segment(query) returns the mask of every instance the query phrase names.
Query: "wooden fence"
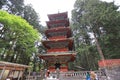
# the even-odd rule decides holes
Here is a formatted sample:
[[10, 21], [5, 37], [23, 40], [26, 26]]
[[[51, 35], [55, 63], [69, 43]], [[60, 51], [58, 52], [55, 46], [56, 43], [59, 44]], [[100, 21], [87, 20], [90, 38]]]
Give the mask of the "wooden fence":
[[[51, 80], [58, 80], [56, 79], [63, 80], [85, 80], [87, 72], [90, 72], [88, 71], [78, 71], [76, 72], [70, 71], [68, 72], [60, 72], [58, 73], [54, 72], [50, 73], [50, 75], [53, 79]], [[45, 80], [43, 79], [47, 80], [50, 78], [46, 79], [48, 78], [44, 75], [43, 77], [40, 73], [38, 74], [37, 72], [37, 75], [28, 75], [26, 78], [26, 80]], [[107, 80], [106, 77], [103, 72], [99, 71], [95, 71], [95, 72], [97, 75], [99, 79], [100, 80]]]

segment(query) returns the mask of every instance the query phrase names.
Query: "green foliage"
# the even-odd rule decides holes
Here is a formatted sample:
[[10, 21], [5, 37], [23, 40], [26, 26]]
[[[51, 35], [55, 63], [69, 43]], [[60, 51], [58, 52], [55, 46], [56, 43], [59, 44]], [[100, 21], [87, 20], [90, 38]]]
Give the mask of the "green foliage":
[[[40, 35], [37, 30], [33, 29], [33, 27], [25, 20], [18, 16], [13, 15], [8, 13], [4, 11], [0, 11], [0, 24], [2, 24], [2, 27], [0, 31], [1, 36], [0, 37], [0, 45], [4, 45], [0, 47], [1, 52], [0, 52], [2, 56], [4, 55], [5, 57], [2, 57], [2, 61], [3, 60], [14, 62], [26, 64], [28, 64], [30, 60], [30, 58], [32, 55], [32, 53], [36, 53], [37, 48], [36, 50], [34, 42], [39, 40], [39, 37]], [[5, 42], [5, 44], [2, 43]]]
[[[23, 62], [28, 64], [29, 61], [30, 61], [30, 57], [29, 56], [31, 56], [32, 54], [29, 55], [29, 54], [28, 54], [29, 56], [26, 58], [24, 57], [25, 55], [22, 55], [21, 53], [25, 52], [24, 53], [32, 53], [32, 52], [36, 52], [36, 48], [34, 48], [34, 43], [29, 43], [29, 42], [33, 42], [33, 40], [29, 39], [30, 36], [32, 36], [32, 34], [37, 34], [32, 32], [32, 30], [28, 30], [27, 28], [24, 28], [24, 30], [21, 29], [16, 30], [17, 27], [15, 27], [17, 23], [18, 24], [17, 22], [15, 25], [11, 26], [15, 28], [11, 28], [17, 31], [16, 32], [21, 32], [21, 33], [13, 33], [13, 32], [11, 32], [11, 30], [10, 31], [11, 32], [11, 36], [9, 35], [9, 33], [4, 34], [5, 32], [3, 32], [3, 35], [6, 35], [6, 37], [5, 37], [6, 39], [10, 39], [12, 37], [14, 38], [14, 40], [12, 40], [13, 41], [12, 44], [9, 44], [10, 41], [6, 41], [6, 40], [0, 40], [1, 44], [0, 46], [3, 46], [0, 48], [0, 52], [3, 52], [1, 54], [8, 52], [8, 51], [12, 53], [13, 51], [10, 51], [11, 49], [8, 50], [8, 49], [5, 49], [5, 48], [12, 48], [14, 44], [16, 44], [15, 46], [17, 47], [14, 48], [14, 52], [20, 55], [17, 55], [15, 53], [16, 59], [14, 61], [16, 60], [16, 62], [18, 61], [16, 60], [17, 58], [21, 58], [21, 60], [18, 59], [19, 60], [19, 63], [22, 63]], [[39, 33], [43, 33], [45, 28], [40, 23], [39, 15], [36, 13], [35, 9], [32, 8], [32, 5], [26, 5], [24, 4], [24, 0], [0, 0], [0, 9], [7, 11], [8, 13], [20, 16], [25, 19], [27, 22], [29, 22], [30, 25], [33, 25], [31, 26], [32, 28], [37, 29], [37, 31], [39, 31]], [[37, 51], [38, 53], [41, 53], [41, 51], [43, 51], [43, 48], [40, 48], [41, 47], [41, 45], [39, 46], [39, 49], [37, 49]], [[11, 58], [9, 58], [9, 61], [13, 61], [13, 59], [12, 59], [15, 56], [11, 54], [10, 56], [11, 56]], [[20, 37], [17, 37], [17, 38], [19, 38], [19, 41], [17, 40], [17, 42], [16, 42], [16, 35], [19, 35]], [[20, 37], [26, 38], [26, 40], [24, 40], [21, 38]], [[36, 62], [33, 62], [34, 65], [37, 65], [35, 64]], [[29, 34], [27, 32], [31, 32], [31, 34]], [[23, 24], [19, 24], [20, 25], [22, 26], [22, 25], [24, 26]], [[4, 56], [2, 55], [1, 59]], [[21, 35], [21, 33], [25, 35]], [[25, 31], [26, 33], [22, 32]], [[7, 32], [9, 32], [7, 29]], [[22, 46], [25, 46], [25, 47], [22, 47]], [[36, 43], [36, 42], [39, 42], [37, 41], [35, 42]], [[3, 31], [2, 29], [1, 31]], [[15, 34], [14, 36], [13, 34]], [[8, 36], [10, 36], [9, 38]], [[4, 24], [4, 25], [6, 25]], [[18, 26], [18, 27], [20, 27]], [[29, 40], [27, 41], [27, 40]], [[30, 41], [28, 42], [28, 41]], [[21, 46], [21, 45], [23, 45]], [[38, 46], [37, 47], [38, 48]], [[28, 48], [30, 48], [28, 49]], [[29, 49], [31, 49], [29, 50]], [[18, 52], [20, 52], [18, 53]], [[22, 60], [23, 59], [23, 61]], [[25, 60], [25, 59], [27, 59]], [[15, 19], [14, 19], [15, 20]], [[14, 21], [15, 22], [15, 21]], [[24, 23], [24, 22], [23, 22]], [[12, 24], [12, 23], [11, 23]], [[33, 27], [32, 26], [33, 26]], [[13, 33], [13, 34], [12, 34]], [[16, 46], [17, 45], [17, 46]], [[38, 51], [39, 51], [39, 52]], [[26, 55], [27, 56], [27, 55]], [[35, 66], [36, 67], [36, 66]]]
[[[73, 26], [72, 25], [73, 32], [75, 36], [75, 41], [76, 51], [78, 51], [78, 59], [76, 63], [80, 63], [78, 64], [87, 69], [93, 68], [94, 70], [97, 66], [97, 62], [100, 58], [98, 54], [98, 52], [95, 46], [96, 44], [94, 41], [95, 36], [96, 38], [99, 42], [100, 46], [101, 47], [104, 54], [105, 58], [120, 58], [119, 42], [120, 38], [120, 13], [118, 10], [119, 7], [114, 4], [114, 2], [109, 3], [100, 1], [98, 0], [76, 0], [75, 5], [74, 3], [74, 8], [72, 12], [72, 16]], [[88, 65], [88, 67], [85, 67], [85, 65]], [[81, 63], [82, 62], [84, 63]]]
[[35, 28], [41, 33], [43, 33], [43, 29], [44, 29], [42, 25], [40, 25], [39, 17], [35, 10], [33, 9], [31, 5], [26, 5], [24, 8], [24, 14], [23, 18], [27, 20], [30, 24], [31, 25], [35, 27], [33, 28]]
[[1, 6], [2, 9], [7, 11], [8, 12], [12, 14], [18, 15], [22, 15], [23, 11], [24, 4], [24, 0], [16, 0], [18, 1], [14, 0], [1, 0], [0, 2], [2, 3]]
[[27, 23], [28, 21], [30, 25], [31, 25], [41, 33], [43, 33], [43, 31], [44, 27], [40, 24], [40, 20], [38, 15], [34, 9], [33, 10], [32, 5], [26, 5], [24, 4], [24, 0], [6, 0], [8, 1], [3, 0], [1, 1], [0, 2], [0, 9], [7, 11], [8, 13], [20, 16], [26, 20], [27, 20]]
[[6, 2], [6, 0], [0, 0], [0, 10], [2, 7]]

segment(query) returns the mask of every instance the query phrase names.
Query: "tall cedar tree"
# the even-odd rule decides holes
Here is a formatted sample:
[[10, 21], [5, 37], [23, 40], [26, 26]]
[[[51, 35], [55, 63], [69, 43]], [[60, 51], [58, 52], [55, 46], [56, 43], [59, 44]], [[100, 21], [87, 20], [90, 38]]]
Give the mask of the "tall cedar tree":
[[[120, 13], [118, 10], [119, 7], [114, 4], [114, 2], [109, 3], [100, 1], [98, 0], [76, 0], [73, 11], [72, 12], [73, 30], [74, 36], [75, 34], [76, 49], [80, 55], [77, 56], [78, 58], [77, 64], [78, 63], [84, 67], [84, 63], [88, 66], [85, 68], [89, 69], [92, 68], [96, 68], [97, 62], [100, 58], [97, 50], [95, 46], [96, 45], [95, 41], [95, 37], [98, 40], [99, 46], [101, 49], [101, 51], [103, 51], [105, 58], [120, 58], [120, 51], [119, 49], [120, 45], [117, 44], [119, 44], [120, 36], [119, 37], [120, 31]], [[84, 56], [84, 60], [83, 58]]]

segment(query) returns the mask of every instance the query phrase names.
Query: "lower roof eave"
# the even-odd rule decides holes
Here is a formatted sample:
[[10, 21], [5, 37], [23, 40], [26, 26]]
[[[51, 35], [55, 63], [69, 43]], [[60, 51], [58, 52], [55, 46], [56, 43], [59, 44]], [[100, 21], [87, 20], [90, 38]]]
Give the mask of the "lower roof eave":
[[75, 56], [76, 54], [76, 52], [74, 51], [71, 51], [67, 52], [52, 52], [45, 54], [41, 54], [37, 56], [42, 57], [43, 57], [46, 56], [44, 57], [49, 56], [64, 56], [71, 55]]
[[38, 55], [39, 57], [40, 58], [48, 62], [49, 63], [54, 63], [58, 61], [61, 63], [63, 62], [66, 63], [70, 62], [75, 60], [76, 55], [75, 51], [71, 51], [73, 52], [57, 52], [44, 54]]

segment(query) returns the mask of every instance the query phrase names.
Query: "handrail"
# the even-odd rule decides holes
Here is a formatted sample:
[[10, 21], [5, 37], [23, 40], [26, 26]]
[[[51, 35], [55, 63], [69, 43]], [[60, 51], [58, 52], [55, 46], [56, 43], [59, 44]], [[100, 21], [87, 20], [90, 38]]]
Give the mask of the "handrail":
[[[50, 76], [54, 78], [59, 78], [59, 80], [84, 80], [86, 77], [87, 72], [91, 72], [89, 71], [70, 71], [66, 72], [58, 72], [60, 73], [55, 72], [51, 72], [49, 78]], [[27, 76], [26, 80], [30, 80], [28, 79], [32, 80], [36, 80], [45, 78], [45, 75], [44, 77], [42, 76], [41, 75], [41, 74], [38, 75], [36, 75], [32, 76], [34, 75]], [[102, 71], [93, 71], [97, 74], [98, 78], [101, 78], [102, 75], [104, 78], [105, 79], [99, 79], [101, 80], [105, 80], [106, 77]]]

